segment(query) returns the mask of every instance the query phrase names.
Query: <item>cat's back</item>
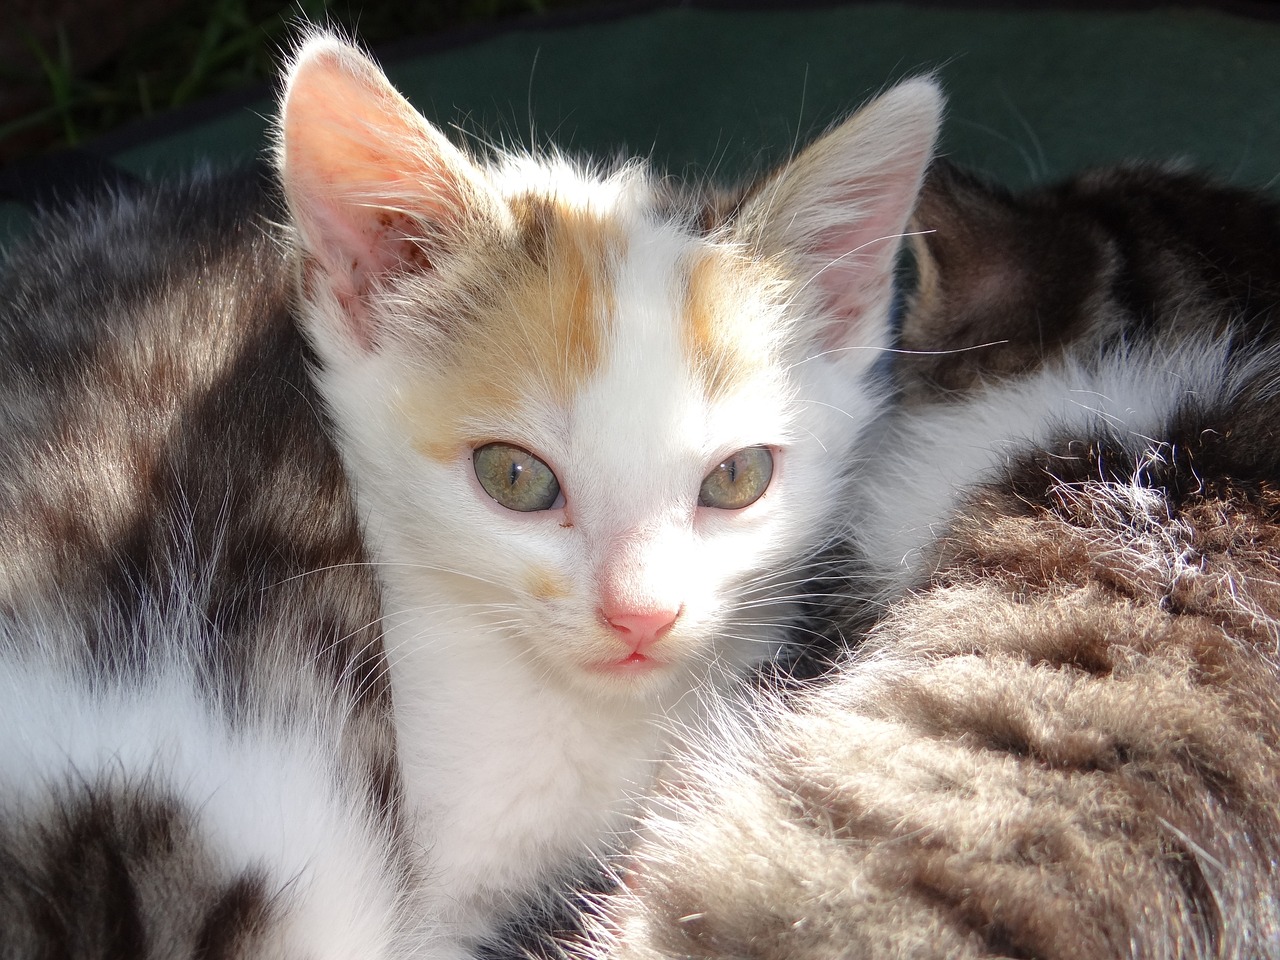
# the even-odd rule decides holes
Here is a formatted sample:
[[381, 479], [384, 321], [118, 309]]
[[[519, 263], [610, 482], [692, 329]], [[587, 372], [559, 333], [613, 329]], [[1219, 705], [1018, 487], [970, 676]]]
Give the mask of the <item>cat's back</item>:
[[8, 258], [0, 279], [0, 776], [0, 956], [249, 956], [394, 954], [412, 939], [405, 898], [413, 861], [399, 840], [398, 783], [380, 638], [378, 589], [367, 568], [347, 485], [307, 377], [308, 352], [290, 316], [292, 268], [277, 233], [275, 200], [259, 177], [244, 175], [134, 188], [44, 219]]
[[[346, 619], [377, 617], [377, 590], [363, 566], [363, 550], [347, 484], [307, 374], [310, 357], [291, 315], [292, 268], [279, 235], [277, 205], [267, 182], [249, 173], [133, 189], [42, 222], [30, 243], [12, 253], [0, 278], [0, 516], [7, 547], [0, 561], [0, 610], [13, 617], [95, 619], [104, 606], [126, 624], [185, 582], [200, 583], [203, 610], [220, 632], [233, 637], [309, 610], [328, 629]], [[338, 657], [358, 646], [377, 648], [377, 636], [366, 620]]]
[[1255, 345], [1277, 341], [1275, 316], [1280, 305], [1280, 201], [1267, 194], [1210, 178], [1195, 170], [1151, 164], [1131, 164], [1097, 170], [1017, 194], [945, 161], [931, 171], [914, 218], [920, 234], [913, 239], [924, 274], [912, 297], [912, 322], [903, 330], [901, 366], [908, 398], [932, 400], [970, 390], [984, 381], [1026, 374], [1050, 360], [1071, 354], [1080, 359], [1087, 344], [1098, 349], [1152, 339], [1171, 343], [1201, 334], [1244, 333]]
[[[55, 407], [59, 411], [82, 392], [114, 403], [128, 381], [168, 372], [169, 382], [155, 385], [151, 396], [131, 396], [138, 409], [176, 401], [193, 386], [193, 371], [220, 367], [246, 336], [276, 327], [287, 308], [287, 265], [272, 234], [273, 205], [265, 182], [248, 172], [224, 176], [207, 175], [169, 184], [128, 183], [108, 192], [73, 201], [36, 217], [29, 233], [7, 249], [0, 275], [0, 334], [6, 349], [0, 361], [5, 404], [0, 414], [13, 429], [37, 430]], [[65, 418], [90, 411], [67, 409]]]
[[[288, 316], [287, 265], [271, 233], [269, 197], [254, 177], [203, 178], [168, 186], [139, 186], [38, 221], [30, 241], [11, 252], [0, 280], [0, 412], [4, 438], [0, 461], [8, 552], [4, 578], [10, 603], [18, 603], [18, 577], [59, 587], [64, 601], [76, 566], [96, 576], [102, 563], [128, 561], [123, 549], [132, 541], [145, 553], [151, 540], [144, 528], [182, 496], [192, 501], [245, 487], [254, 465], [243, 460], [276, 451], [294, 455], [292, 437], [309, 432], [306, 422], [291, 430], [282, 422], [308, 407], [301, 347]], [[76, 551], [76, 564], [58, 565], [59, 553]]]

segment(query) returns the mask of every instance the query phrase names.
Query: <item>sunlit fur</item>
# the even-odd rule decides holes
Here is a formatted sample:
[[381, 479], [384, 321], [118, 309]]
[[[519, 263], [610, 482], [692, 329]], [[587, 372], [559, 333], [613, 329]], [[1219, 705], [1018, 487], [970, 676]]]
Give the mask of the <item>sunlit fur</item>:
[[241, 960], [457, 957], [457, 945], [437, 939], [416, 895], [422, 851], [402, 820], [390, 695], [379, 634], [380, 592], [363, 550], [354, 504], [307, 371], [308, 352], [289, 311], [292, 270], [277, 230], [281, 206], [260, 177], [231, 175], [134, 186], [39, 217], [0, 267], [0, 717], [0, 954], [10, 957], [151, 957]]
[[[1158, 439], [1187, 397], [1217, 398], [1225, 406], [1241, 386], [1265, 373], [1275, 359], [1265, 355], [1232, 370], [1229, 342], [1203, 338], [1184, 344], [1174, 343], [1049, 364], [1026, 378], [989, 385], [962, 404], [938, 405], [923, 413], [904, 412], [891, 421], [892, 438], [868, 472], [855, 527], [850, 533], [895, 591], [919, 578], [931, 560], [934, 543], [947, 531], [950, 520], [975, 486], [997, 481], [1010, 459], [1062, 436], [1092, 436], [1108, 429], [1150, 449], [1150, 456], [1159, 456], [1163, 445]], [[1146, 454], [1135, 454], [1131, 469], [1138, 474]]]
[[[866, 375], [886, 340], [893, 263], [935, 135], [941, 98], [930, 80], [905, 83], [740, 196], [736, 215], [708, 218], [713, 196], [674, 189], [638, 162], [600, 169], [553, 156], [467, 157], [411, 109], [358, 51], [319, 36], [303, 47], [288, 78], [281, 124], [280, 166], [301, 253], [302, 314], [323, 361], [316, 378], [335, 416], [386, 590], [388, 639], [402, 767], [445, 916], [464, 937], [482, 935], [505, 906], [596, 849], [624, 824], [630, 797], [646, 790], [664, 753], [664, 719], [686, 719], [744, 669], [774, 651], [804, 559], [820, 548], [842, 503], [861, 428], [879, 407]], [[476, 481], [470, 452], [493, 440], [524, 447], [552, 467], [563, 489], [564, 505], [532, 514], [505, 510]], [[758, 501], [736, 512], [697, 506], [701, 480], [731, 453], [760, 444], [774, 451], [773, 483]], [[605, 609], [679, 611], [642, 670], [617, 667], [630, 650], [604, 621]]]
[[[0, 623], [0, 776], [5, 784], [3, 835], [10, 885], [1, 897], [7, 946], [23, 956], [40, 956], [46, 946], [37, 918], [55, 903], [51, 889], [69, 881], [81, 888], [74, 902], [83, 914], [63, 917], [63, 932], [91, 957], [96, 945], [89, 937], [99, 908], [128, 897], [129, 885], [114, 889], [113, 869], [130, 874], [132, 907], [102, 924], [127, 929], [144, 917], [144, 940], [171, 956], [200, 955], [198, 932], [223, 901], [222, 938], [258, 958], [306, 955], [321, 958], [419, 956], [431, 939], [394, 859], [395, 841], [360, 789], [358, 774], [333, 749], [334, 731], [347, 721], [333, 707], [333, 692], [310, 689], [305, 681], [278, 683], [279, 703], [258, 706], [263, 715], [236, 717], [232, 704], [205, 696], [211, 681], [186, 655], [187, 648], [211, 643], [194, 611], [157, 613], [153, 627], [168, 653], [157, 653], [144, 674], [115, 683], [60, 651], [86, 645], [86, 637], [64, 634], [76, 628], [52, 624], [36, 630]], [[265, 899], [260, 917], [232, 912], [238, 884], [248, 900]], [[283, 661], [276, 670], [298, 672], [294, 664]], [[449, 957], [444, 946], [427, 955]]]

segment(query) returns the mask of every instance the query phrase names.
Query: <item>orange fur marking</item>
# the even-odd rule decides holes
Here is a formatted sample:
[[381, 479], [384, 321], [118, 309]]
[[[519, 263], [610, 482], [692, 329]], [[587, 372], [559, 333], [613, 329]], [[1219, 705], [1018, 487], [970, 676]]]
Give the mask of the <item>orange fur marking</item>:
[[712, 251], [699, 256], [689, 269], [684, 306], [684, 334], [686, 350], [704, 382], [706, 395], [711, 398], [723, 396], [759, 374], [768, 363], [773, 349], [768, 325], [751, 314], [759, 303], [761, 289], [751, 278], [765, 265], [737, 257], [726, 251]]
[[619, 226], [605, 218], [558, 205], [552, 200], [535, 196], [518, 200], [512, 204], [524, 246], [530, 253], [530, 267], [521, 285], [510, 292], [515, 315], [509, 321], [520, 330], [519, 343], [524, 364], [548, 377], [558, 399], [568, 399], [597, 369], [615, 305], [609, 275], [612, 263], [622, 254], [625, 241]]
[[570, 590], [567, 580], [547, 570], [540, 568], [535, 568], [530, 574], [527, 580], [527, 588], [530, 595], [535, 599], [543, 602], [565, 598], [570, 595]]
[[464, 271], [478, 280], [483, 301], [475, 304], [475, 316], [463, 321], [438, 370], [427, 373], [421, 386], [404, 404], [416, 438], [415, 446], [427, 456], [440, 461], [452, 459], [478, 438], [468, 423], [478, 413], [501, 416], [517, 411], [529, 396], [549, 396], [552, 402], [565, 404], [599, 368], [615, 307], [610, 276], [612, 264], [623, 252], [625, 239], [620, 228], [603, 217], [560, 205], [550, 198], [527, 196], [510, 201], [516, 230], [495, 246], [478, 249]]

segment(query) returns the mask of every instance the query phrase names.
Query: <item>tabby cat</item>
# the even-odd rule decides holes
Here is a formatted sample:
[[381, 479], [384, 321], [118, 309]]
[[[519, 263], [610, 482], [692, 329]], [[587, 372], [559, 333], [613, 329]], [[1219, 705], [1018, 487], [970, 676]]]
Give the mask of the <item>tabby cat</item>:
[[804, 559], [822, 546], [861, 432], [879, 402], [867, 376], [883, 345], [896, 256], [935, 137], [941, 98], [930, 80], [908, 81], [820, 139], [730, 207], [712, 190], [676, 188], [637, 162], [602, 169], [554, 156], [466, 156], [411, 108], [364, 55], [321, 34], [303, 44], [284, 83], [277, 163], [282, 197], [247, 178], [142, 188], [46, 221], [0, 274], [0, 811], [0, 956], [459, 956], [473, 952], [504, 918], [606, 849], [659, 768], [668, 735], [779, 646]]
[[755, 704], [750, 720], [726, 715], [694, 752], [690, 772], [650, 820], [622, 892], [604, 900], [590, 953], [618, 958], [1231, 958], [1280, 956], [1280, 330], [1280, 204], [1179, 170], [1126, 167], [1015, 196], [944, 165], [930, 174], [916, 219], [918, 286], [903, 318], [902, 403], [890, 415], [851, 530], [858, 568], [876, 574], [884, 588], [876, 625], [822, 685]]
[[350, 493], [307, 376], [307, 353], [291, 322], [289, 264], [267, 223], [281, 215], [253, 176], [134, 190], [38, 224], [36, 234], [9, 254], [0, 283], [0, 860], [0, 957], [143, 957], [399, 956], [422, 940], [411, 890], [418, 871], [402, 820], [390, 698], [380, 639], [380, 589], [366, 558]]

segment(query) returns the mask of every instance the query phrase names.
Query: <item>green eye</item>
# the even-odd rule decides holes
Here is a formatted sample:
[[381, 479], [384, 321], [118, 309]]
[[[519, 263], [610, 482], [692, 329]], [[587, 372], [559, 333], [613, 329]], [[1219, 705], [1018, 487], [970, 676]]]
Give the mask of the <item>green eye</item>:
[[714, 469], [703, 481], [699, 494], [699, 505], [721, 509], [742, 509], [761, 497], [769, 486], [773, 471], [773, 459], [771, 451], [767, 447], [755, 446], [739, 450]]
[[473, 463], [477, 478], [483, 488], [495, 501], [511, 510], [522, 512], [545, 511], [555, 506], [560, 494], [560, 485], [555, 475], [545, 463], [524, 449], [502, 442], [493, 442], [473, 450]]

